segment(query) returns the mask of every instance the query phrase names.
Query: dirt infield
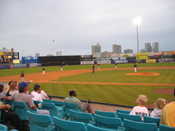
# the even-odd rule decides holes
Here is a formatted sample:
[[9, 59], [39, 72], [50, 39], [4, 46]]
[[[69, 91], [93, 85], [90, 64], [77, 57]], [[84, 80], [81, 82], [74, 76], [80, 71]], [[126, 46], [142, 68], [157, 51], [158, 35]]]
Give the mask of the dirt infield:
[[[38, 73], [26, 74], [25, 76], [25, 80], [27, 81], [31, 81], [35, 83], [51, 83], [68, 84], [82, 84], [89, 85], [133, 85], [150, 86], [165, 86], [174, 87], [175, 85], [175, 83], [171, 84], [161, 83], [124, 83], [106, 82], [88, 82], [68, 81], [55, 81], [62, 77], [66, 77], [70, 76], [77, 75], [89, 72], [91, 72], [91, 70], [87, 70], [88, 69], [84, 70], [70, 70], [62, 71], [52, 72], [48, 72], [44, 75], [41, 74], [43, 73]], [[162, 70], [171, 69], [175, 69], [175, 66], [170, 67], [166, 66], [162, 66], [164, 67], [141, 67], [137, 69], [140, 70]], [[0, 77], [0, 81], [5, 82], [9, 82], [7, 81], [13, 80], [20, 81], [20, 76], [18, 75], [14, 75], [16, 76], [10, 76]], [[133, 70], [133, 68], [120, 68], [114, 69], [116, 68], [102, 68], [104, 69], [99, 69], [96, 71], [100, 71], [117, 70]], [[147, 71], [146, 73], [145, 71], [144, 75], [148, 75]]]
[[161, 73], [151, 72], [143, 72], [139, 73], [128, 73], [125, 75], [134, 76], [159, 76], [160, 74]]

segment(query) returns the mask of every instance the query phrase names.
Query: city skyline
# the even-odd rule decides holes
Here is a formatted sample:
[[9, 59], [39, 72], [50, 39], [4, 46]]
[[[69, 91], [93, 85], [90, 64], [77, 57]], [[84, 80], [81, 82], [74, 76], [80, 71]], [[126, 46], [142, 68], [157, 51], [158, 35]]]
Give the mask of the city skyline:
[[6, 47], [7, 48], [13, 48], [19, 51], [21, 55], [34, 55], [39, 52], [42, 55], [46, 55], [58, 51], [62, 51], [63, 55], [86, 54], [91, 54], [91, 45], [99, 42], [103, 48], [102, 51], [107, 50], [111, 50], [111, 45], [115, 43], [121, 43], [122, 49], [133, 49], [136, 53], [136, 29], [132, 22], [133, 18], [140, 15], [143, 19], [142, 25], [139, 30], [140, 36], [140, 49], [144, 49], [144, 42], [153, 42], [158, 41], [160, 44], [160, 51], [175, 50], [174, 41], [175, 27], [174, 23], [175, 17], [175, 1], [169, 0], [154, 0], [156, 1], [148, 0], [147, 1], [141, 0], [135, 0], [131, 1], [127, 0], [112, 0], [108, 1], [102, 0], [91, 0], [87, 1], [75, 0], [66, 0], [62, 1], [52, 0], [53, 1], [45, 0], [26, 0], [22, 1], [18, 0], [0, 0], [0, 48]]

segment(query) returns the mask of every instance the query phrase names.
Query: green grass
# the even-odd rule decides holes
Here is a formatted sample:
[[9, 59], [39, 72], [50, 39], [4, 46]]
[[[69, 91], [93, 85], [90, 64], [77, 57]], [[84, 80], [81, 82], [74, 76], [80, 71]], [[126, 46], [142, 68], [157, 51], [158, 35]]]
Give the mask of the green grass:
[[168, 70], [154, 70], [138, 71], [141, 72], [156, 72], [161, 74], [158, 76], [129, 76], [125, 74], [130, 73], [134, 71], [121, 71], [117, 70], [113, 71], [99, 71], [94, 73], [87, 73], [74, 76], [64, 77], [60, 78], [59, 81], [82, 81], [97, 82], [95, 81], [102, 82], [112, 82], [129, 83], [175, 83], [175, 70], [170, 70], [166, 69]]
[[[22, 71], [26, 74], [34, 73], [39, 72], [41, 72], [43, 67], [34, 67], [32, 68], [27, 68], [11, 69], [1, 69], [0, 72], [0, 76], [6, 76], [15, 75], [19, 75]], [[64, 70], [72, 70], [87, 69], [91, 69], [91, 65], [74, 65], [72, 66], [64, 66]], [[175, 66], [175, 63], [158, 63], [154, 64], [138, 64], [139, 67], [152, 66]], [[60, 70], [60, 67], [58, 66], [49, 66], [44, 68], [46, 68], [46, 71], [50, 72], [51, 71], [55, 71]], [[133, 64], [118, 64], [119, 69], [121, 67], [133, 67]], [[107, 64], [105, 65], [100, 65], [101, 68], [112, 68], [115, 66], [111, 64]]]
[[157, 98], [162, 97], [167, 99], [168, 100], [173, 100], [173, 95], [155, 94], [154, 91], [157, 88], [167, 88], [165, 87], [155, 87], [137, 86], [114, 86], [108, 85], [110, 86], [94, 85], [80, 85], [58, 84], [52, 84], [46, 83], [48, 84], [41, 84], [42, 88], [46, 91], [47, 91], [49, 95], [61, 96], [65, 97], [68, 96], [68, 92], [69, 90], [73, 90], [77, 91], [78, 97], [78, 98], [86, 100], [90, 100], [100, 102], [110, 103], [114, 104], [131, 105], [135, 105], [135, 101], [136, 97], [140, 94], [144, 94], [148, 96], [149, 100], [149, 104], [153, 103]]
[[[64, 96], [64, 97], [68, 96], [68, 91], [71, 90], [76, 90], [80, 99], [90, 100], [99, 102], [103, 102], [116, 104], [129, 105], [135, 105], [135, 101], [136, 97], [140, 94], [145, 94], [147, 95], [149, 99], [149, 103], [153, 103], [157, 98], [162, 97], [167, 99], [168, 100], [173, 100], [173, 95], [155, 94], [154, 91], [155, 89], [160, 88], [175, 88], [175, 87], [163, 87], [141, 86], [124, 86], [102, 85], [85, 85], [63, 84], [57, 84], [45, 83], [41, 83], [42, 88], [50, 95], [60, 96]], [[82, 74], [74, 76], [66, 77], [60, 79], [59, 81], [90, 81], [88, 82], [95, 81], [107, 82], [136, 83], [175, 83], [175, 70], [170, 70], [166, 69], [168, 70], [154, 70], [138, 71], [141, 72], [158, 72], [162, 75], [158, 76], [126, 76], [125, 74], [134, 71], [106, 71], [96, 72], [95, 74], [89, 73]], [[43, 67], [36, 67], [32, 68], [24, 68], [16, 69], [0, 70], [0, 76], [3, 76], [18, 75], [23, 71], [27, 74], [39, 72], [41, 72]], [[82, 65], [80, 66], [66, 66], [65, 65], [64, 70], [72, 70], [87, 69], [91, 69], [91, 65]], [[151, 66], [175, 66], [175, 63], [159, 63], [157, 64], [141, 64], [137, 65], [140, 67]], [[58, 66], [51, 66], [49, 67], [45, 67], [47, 72], [60, 70]], [[118, 67], [133, 67], [133, 64], [119, 64]], [[101, 68], [110, 68], [114, 67], [114, 65], [100, 65]]]

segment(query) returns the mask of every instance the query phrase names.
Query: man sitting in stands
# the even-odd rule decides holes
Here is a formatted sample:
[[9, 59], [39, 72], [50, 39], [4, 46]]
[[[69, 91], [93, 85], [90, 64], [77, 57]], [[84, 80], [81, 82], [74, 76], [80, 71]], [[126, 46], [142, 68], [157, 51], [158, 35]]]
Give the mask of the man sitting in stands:
[[92, 110], [89, 104], [87, 103], [83, 103], [76, 97], [77, 95], [75, 91], [74, 90], [70, 90], [72, 91], [69, 91], [69, 97], [67, 97], [65, 98], [65, 102], [70, 103], [76, 103], [78, 105], [81, 110], [86, 111], [90, 113], [92, 113]]
[[19, 85], [19, 94], [14, 97], [14, 100], [17, 101], [22, 102], [26, 102], [27, 105], [32, 109], [36, 109], [36, 107], [34, 103], [33, 104], [32, 96], [28, 94], [28, 83], [24, 82], [20, 82], [22, 83], [19, 83], [18, 87]]
[[40, 101], [41, 102], [45, 99], [49, 99], [49, 98], [46, 93], [42, 90], [41, 89], [40, 85], [39, 84], [35, 84], [32, 92], [31, 93], [32, 97], [33, 96], [32, 100], [33, 98], [33, 101]]

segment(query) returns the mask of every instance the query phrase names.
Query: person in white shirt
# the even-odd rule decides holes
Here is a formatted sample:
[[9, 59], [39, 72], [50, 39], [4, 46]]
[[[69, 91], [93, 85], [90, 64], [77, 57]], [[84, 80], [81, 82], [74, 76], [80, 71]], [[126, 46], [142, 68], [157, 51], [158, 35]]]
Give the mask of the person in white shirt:
[[32, 97], [33, 96], [32, 100], [35, 101], [40, 101], [41, 102], [45, 99], [49, 99], [49, 98], [46, 93], [45, 91], [44, 93], [43, 89], [42, 91], [40, 85], [39, 84], [35, 84], [32, 92], [31, 93]]
[[155, 107], [153, 111], [152, 111], [150, 115], [151, 117], [155, 117], [160, 118], [160, 115], [161, 117], [163, 107], [166, 105], [166, 99], [162, 98], [158, 98], [155, 103]]
[[136, 98], [136, 102], [138, 105], [134, 107], [130, 113], [130, 115], [140, 115], [141, 117], [148, 116], [149, 116], [149, 112], [146, 106], [145, 106], [148, 100], [147, 96], [143, 95], [139, 95], [137, 99]]

